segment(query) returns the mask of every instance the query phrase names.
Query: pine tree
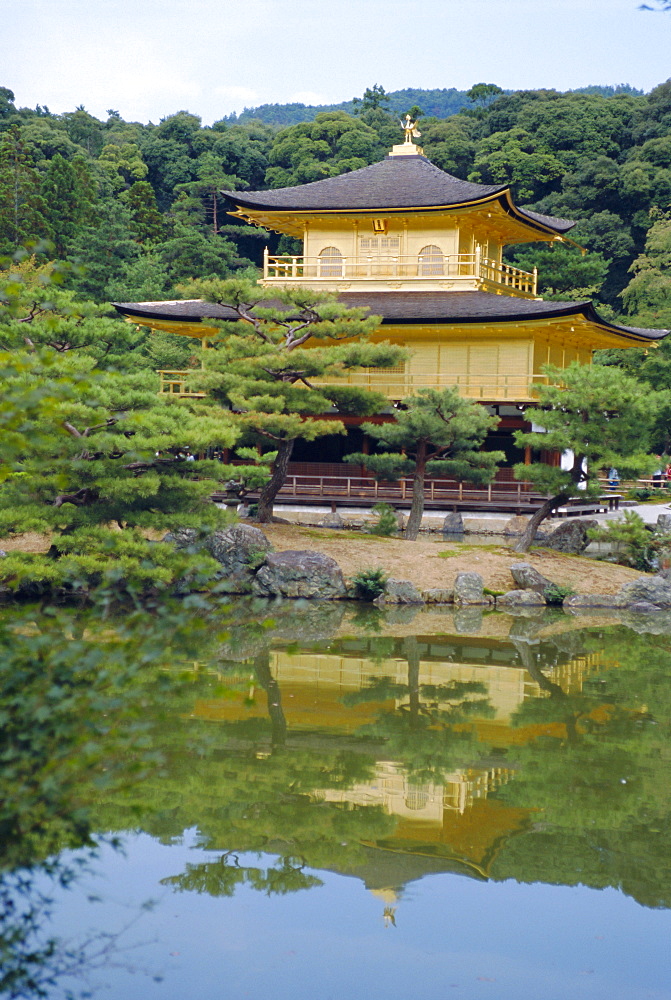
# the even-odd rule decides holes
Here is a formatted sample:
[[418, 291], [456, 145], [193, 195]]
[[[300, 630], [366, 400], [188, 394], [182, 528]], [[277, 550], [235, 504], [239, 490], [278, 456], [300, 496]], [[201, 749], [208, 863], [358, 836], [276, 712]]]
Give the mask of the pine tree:
[[61, 154], [56, 154], [49, 162], [46, 174], [41, 184], [41, 194], [45, 204], [45, 215], [52, 232], [55, 251], [58, 256], [63, 256], [86, 214], [85, 207], [82, 203], [81, 193], [77, 171]]
[[623, 478], [634, 478], [653, 467], [658, 460], [645, 453], [658, 401], [650, 388], [615, 367], [587, 366], [575, 362], [567, 368], [544, 367], [550, 383], [537, 385], [538, 406], [526, 409], [526, 418], [545, 430], [514, 433], [517, 446], [541, 450], [554, 450], [571, 456], [571, 467], [565, 468], [539, 463], [515, 466], [516, 478], [532, 483], [542, 493], [550, 494], [549, 498], [530, 519], [526, 530], [516, 547], [516, 551], [527, 551], [541, 522], [553, 511], [574, 496], [595, 497], [601, 492], [598, 476], [603, 468], [616, 467]]
[[[238, 434], [233, 421], [211, 402], [158, 395], [156, 375], [146, 370], [132, 373], [98, 369], [90, 343], [63, 345], [63, 337], [75, 335], [80, 323], [72, 318], [72, 299], [60, 301], [55, 293], [48, 309], [31, 305], [35, 288], [12, 271], [0, 281], [0, 342], [18, 330], [25, 347], [0, 353], [0, 376], [4, 388], [0, 404], [0, 536], [30, 531], [51, 535], [51, 549], [47, 554], [11, 553], [1, 561], [2, 588], [36, 586], [39, 592], [75, 590], [85, 595], [101, 583], [123, 593], [133, 590], [142, 593], [168, 589], [185, 576], [205, 581], [218, 567], [206, 557], [151, 540], [152, 533], [185, 528], [214, 528], [226, 522], [227, 514], [209, 499], [220, 483], [241, 475], [258, 487], [267, 477], [266, 469], [254, 465], [241, 470], [213, 460], [190, 460], [190, 456], [235, 445]], [[106, 320], [90, 316], [82, 324], [94, 343], [107, 334]], [[52, 347], [42, 347], [53, 337], [61, 338]], [[50, 288], [48, 274], [42, 287]]]
[[136, 181], [122, 197], [131, 214], [133, 228], [141, 244], [158, 242], [164, 236], [165, 226], [163, 218], [158, 209], [153, 189], [148, 181]]
[[299, 438], [311, 441], [323, 435], [344, 432], [343, 424], [333, 417], [339, 415], [371, 415], [389, 404], [384, 396], [362, 388], [329, 382], [356, 369], [394, 365], [405, 357], [403, 349], [386, 344], [372, 344], [367, 338], [379, 328], [380, 318], [367, 315], [367, 310], [346, 308], [332, 297], [300, 288], [281, 292], [266, 290], [246, 279], [199, 281], [185, 289], [186, 293], [229, 308], [237, 319], [219, 323], [220, 338], [206, 354], [206, 367], [201, 383], [215, 399], [230, 407], [237, 427], [243, 429], [265, 449], [271, 448], [274, 458], [271, 478], [261, 491], [259, 502], [259, 521], [272, 521], [274, 500], [285, 479], [295, 440]]
[[0, 253], [11, 253], [22, 245], [50, 237], [51, 231], [46, 215], [46, 205], [40, 189], [40, 179], [21, 136], [21, 129], [12, 125], [4, 135], [0, 144]]
[[497, 463], [504, 459], [504, 453], [480, 451], [488, 432], [498, 425], [498, 419], [490, 416], [484, 408], [473, 401], [461, 398], [455, 390], [421, 389], [416, 396], [404, 399], [392, 422], [381, 424], [364, 424], [362, 429], [389, 449], [372, 455], [358, 453], [347, 456], [346, 461], [363, 464], [382, 480], [395, 480], [405, 476], [413, 476], [412, 504], [405, 534], [406, 540], [416, 540], [424, 509], [425, 475], [430, 474], [479, 483], [489, 483], [495, 474]]

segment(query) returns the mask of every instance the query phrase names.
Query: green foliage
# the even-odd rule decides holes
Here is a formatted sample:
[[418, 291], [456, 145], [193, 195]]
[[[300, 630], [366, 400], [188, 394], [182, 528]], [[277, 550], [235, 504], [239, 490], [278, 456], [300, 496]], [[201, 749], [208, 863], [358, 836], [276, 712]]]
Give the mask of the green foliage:
[[234, 469], [217, 461], [187, 461], [185, 448], [197, 455], [234, 445], [238, 432], [213, 403], [158, 395], [155, 374], [145, 371], [102, 370], [96, 362], [105, 356], [104, 340], [111, 352], [120, 349], [131, 328], [100, 316], [100, 310], [58, 286], [59, 268], [25, 259], [0, 275], [0, 365], [4, 391], [0, 406], [0, 536], [31, 531], [51, 536], [51, 548], [47, 555], [13, 552], [1, 562], [3, 589], [88, 593], [103, 584], [122, 592], [167, 590], [187, 576], [194, 587], [205, 584], [217, 567], [210, 559], [150, 539], [151, 533], [186, 527], [213, 528], [225, 522], [227, 515], [208, 499], [218, 485], [232, 478], [259, 487], [268, 477], [263, 464]]
[[416, 395], [403, 400], [392, 421], [382, 424], [363, 424], [363, 430], [389, 449], [372, 455], [357, 453], [347, 456], [346, 461], [365, 465], [381, 480], [395, 480], [405, 476], [413, 475], [413, 502], [405, 537], [413, 541], [420, 526], [424, 503], [424, 479], [426, 474], [479, 483], [490, 482], [494, 475], [497, 463], [503, 460], [503, 453], [480, 450], [488, 432], [498, 425], [498, 419], [490, 416], [478, 403], [460, 397], [456, 390], [420, 389]]
[[278, 133], [269, 152], [269, 167], [266, 173], [266, 185], [274, 188], [311, 182], [363, 167], [378, 160], [387, 151], [381, 148], [377, 132], [363, 121], [349, 116], [342, 112], [319, 113], [313, 122], [293, 126]]
[[60, 354], [84, 350], [102, 367], [133, 368], [133, 354], [141, 338], [130, 326], [109, 315], [109, 309], [79, 298], [77, 294], [63, 286], [76, 276], [76, 269], [66, 264], [38, 264], [35, 256], [17, 254], [15, 260], [7, 262], [7, 270], [0, 270], [0, 350], [11, 351], [47, 347]]
[[478, 83], [473, 86], [465, 93], [469, 100], [478, 107], [485, 107], [505, 92], [495, 84]]
[[30, 531], [52, 535], [52, 548], [47, 555], [12, 553], [1, 563], [4, 585], [22, 590], [34, 585], [45, 591], [71, 589], [83, 594], [104, 583], [125, 592], [134, 587], [148, 592], [168, 588], [185, 575], [192, 574], [195, 587], [217, 568], [202, 556], [194, 558], [166, 544], [148, 541], [147, 533], [185, 527], [215, 527], [224, 522], [225, 514], [207, 500], [215, 486], [230, 477], [232, 470], [217, 461], [186, 462], [183, 450], [187, 444], [196, 453], [234, 443], [235, 433], [212, 408], [186, 405], [157, 395], [153, 376], [96, 372], [91, 357], [45, 351], [0, 356], [6, 393], [0, 411], [3, 439], [0, 496], [0, 535]]
[[647, 527], [643, 519], [634, 511], [626, 510], [623, 517], [608, 523], [599, 528], [589, 529], [588, 534], [591, 540], [606, 543], [613, 546], [613, 551], [607, 558], [611, 561], [643, 571], [649, 571], [655, 568], [656, 554], [659, 547], [656, 543], [652, 533]]
[[667, 328], [671, 328], [671, 213], [666, 212], [656, 218], [647, 234], [644, 253], [638, 256], [630, 268], [633, 276], [621, 294], [627, 312], [637, 323], [650, 324]]
[[46, 218], [47, 206], [42, 194], [39, 176], [34, 166], [34, 162], [22, 138], [19, 126], [12, 126], [2, 136], [0, 143], [0, 253], [10, 253], [26, 242], [51, 236], [51, 228]]
[[380, 568], [375, 569], [361, 570], [354, 575], [352, 579], [356, 597], [361, 600], [368, 601], [372, 601], [384, 593], [386, 584], [388, 577], [384, 570]]
[[530, 244], [507, 254], [517, 267], [530, 271], [535, 267], [538, 269], [538, 292], [547, 299], [580, 300], [594, 297], [598, 294], [606, 278], [608, 266], [607, 261], [600, 253], [591, 251], [584, 254], [576, 247], [554, 242], [550, 244]]
[[353, 102], [355, 109], [355, 114], [361, 114], [371, 110], [376, 110], [384, 104], [389, 105], [390, 97], [386, 93], [384, 87], [375, 83], [372, 88], [366, 88], [362, 98], [354, 97]]
[[647, 501], [659, 495], [658, 490], [642, 487], [644, 488], [635, 488], [628, 491], [627, 495], [627, 499], [633, 499], [642, 502]]
[[636, 478], [653, 467], [656, 460], [646, 452], [656, 404], [654, 394], [615, 367], [589, 366], [574, 363], [564, 370], [548, 366], [544, 370], [550, 382], [535, 386], [540, 404], [526, 411], [528, 418], [545, 431], [515, 432], [517, 446], [573, 452], [573, 465], [567, 469], [537, 463], [515, 466], [515, 474], [518, 479], [530, 482], [540, 491], [551, 495], [582, 496], [598, 495], [600, 488], [598, 477], [601, 469], [615, 466], [623, 479]]
[[[300, 103], [282, 104], [267, 104], [252, 108], [247, 108], [239, 115], [232, 115], [223, 121], [233, 121], [249, 126], [263, 122], [277, 128], [314, 120], [317, 114], [336, 111], [343, 111], [350, 115], [356, 112], [358, 98], [331, 105], [312, 106]], [[452, 88], [430, 89], [407, 88], [386, 93], [388, 100], [387, 109], [395, 119], [405, 114], [412, 105], [421, 106], [426, 114], [440, 118], [447, 118], [455, 115], [462, 109], [467, 99], [466, 92]]]
[[548, 147], [538, 142], [537, 137], [518, 127], [502, 132], [496, 132], [481, 140], [469, 179], [477, 183], [496, 184], [509, 184], [513, 186], [519, 201], [528, 202], [543, 196], [564, 173], [564, 166]]
[[372, 509], [377, 516], [376, 521], [365, 528], [366, 533], [377, 536], [388, 537], [397, 533], [398, 529], [398, 522], [397, 515], [393, 507], [386, 503], [379, 502], [375, 504]]
[[575, 590], [572, 586], [567, 586], [551, 583], [543, 592], [543, 596], [547, 604], [551, 606], [557, 606], [562, 605], [565, 599], [575, 594]]
[[248, 279], [198, 281], [184, 289], [186, 294], [228, 307], [238, 319], [218, 323], [221, 332], [206, 355], [207, 368], [193, 379], [215, 400], [226, 405], [245, 444], [258, 444], [274, 453], [273, 475], [260, 496], [260, 520], [272, 518], [272, 503], [284, 480], [294, 441], [298, 438], [310, 441], [324, 435], [343, 432], [343, 424], [331, 418], [336, 414], [371, 415], [387, 405], [383, 395], [353, 386], [323, 383], [324, 379], [341, 376], [362, 367], [381, 367], [395, 364], [406, 355], [402, 349], [386, 344], [371, 344], [367, 339], [379, 327], [379, 319], [360, 308], [347, 308], [334, 297], [300, 288], [286, 291], [266, 290]]

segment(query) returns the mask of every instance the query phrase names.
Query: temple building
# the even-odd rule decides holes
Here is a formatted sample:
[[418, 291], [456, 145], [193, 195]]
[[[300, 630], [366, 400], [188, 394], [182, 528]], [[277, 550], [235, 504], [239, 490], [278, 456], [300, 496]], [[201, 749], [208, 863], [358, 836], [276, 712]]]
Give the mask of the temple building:
[[[498, 429], [488, 438], [487, 447], [505, 451], [508, 466], [532, 458], [514, 445], [513, 431], [530, 428], [523, 411], [534, 399], [534, 386], [545, 378], [542, 368], [549, 363], [563, 368], [576, 360], [589, 365], [595, 349], [649, 347], [669, 332], [616, 325], [600, 316], [590, 301], [544, 301], [537, 293], [537, 276], [504, 263], [504, 248], [511, 244], [564, 241], [575, 223], [515, 206], [509, 187], [476, 184], [458, 179], [433, 165], [412, 141], [412, 123], [406, 120], [406, 141], [395, 146], [383, 161], [349, 173], [299, 186], [263, 191], [224, 191], [235, 218], [302, 241], [301, 255], [264, 255], [262, 285], [281, 290], [298, 286], [333, 292], [347, 305], [365, 307], [383, 319], [376, 337], [411, 349], [409, 361], [394, 368], [357, 371], [342, 379], [345, 383], [368, 386], [386, 394], [391, 405], [424, 387], [456, 387], [463, 396], [480, 401], [501, 419]], [[201, 339], [217, 334], [208, 320], [233, 318], [225, 308], [200, 301], [118, 303], [115, 308], [132, 322]], [[356, 418], [345, 418], [349, 434], [323, 438], [312, 444], [297, 442], [292, 469], [332, 475], [347, 469], [341, 459], [349, 452], [367, 450]], [[187, 392], [186, 373], [172, 372], [163, 377], [163, 391]], [[511, 469], [502, 469], [497, 478], [511, 478]]]

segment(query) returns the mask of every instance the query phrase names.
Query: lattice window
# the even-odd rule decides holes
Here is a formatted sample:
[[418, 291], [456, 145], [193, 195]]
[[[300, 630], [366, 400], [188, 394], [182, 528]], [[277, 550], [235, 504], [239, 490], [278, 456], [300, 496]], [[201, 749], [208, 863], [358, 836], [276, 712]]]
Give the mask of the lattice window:
[[361, 368], [362, 370], [375, 375], [404, 375], [406, 370], [406, 366], [404, 363], [393, 366]]
[[342, 277], [343, 273], [343, 258], [339, 248], [332, 246], [328, 246], [321, 250], [319, 255], [320, 259], [320, 276], [325, 277]]
[[419, 274], [423, 276], [439, 275], [443, 275], [444, 271], [444, 259], [443, 254], [439, 247], [434, 245], [428, 245], [421, 249], [418, 257], [419, 269]]
[[408, 783], [405, 801], [406, 808], [410, 810], [420, 810], [426, 807], [429, 801], [429, 785], [416, 785]]
[[359, 247], [360, 253], [369, 256], [386, 256], [398, 254], [400, 251], [400, 237], [396, 236], [385, 236], [383, 237], [361, 237], [359, 240]]

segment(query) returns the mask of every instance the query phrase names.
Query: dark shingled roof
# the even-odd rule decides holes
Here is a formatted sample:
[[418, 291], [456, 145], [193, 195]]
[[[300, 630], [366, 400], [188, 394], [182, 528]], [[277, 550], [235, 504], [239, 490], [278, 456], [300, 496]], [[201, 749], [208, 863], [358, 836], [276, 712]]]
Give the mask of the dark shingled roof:
[[[297, 186], [261, 191], [222, 191], [224, 195], [238, 207], [259, 210], [286, 211], [415, 209], [445, 207], [480, 201], [498, 195], [503, 195], [508, 189], [507, 185], [483, 185], [461, 180], [435, 166], [422, 155], [410, 156], [390, 156], [378, 163], [334, 177]], [[543, 215], [527, 210], [516, 208], [520, 216], [560, 233], [566, 232], [575, 225], [574, 221]]]
[[[590, 301], [569, 302], [547, 301], [500, 295], [480, 291], [460, 292], [410, 292], [386, 291], [382, 292], [350, 292], [339, 294], [339, 299], [348, 306], [368, 307], [371, 313], [383, 316], [383, 324], [463, 324], [489, 322], [507, 322], [580, 316], [618, 334], [630, 334], [650, 341], [659, 340], [668, 334], [669, 330], [636, 328], [617, 325], [600, 317]], [[230, 308], [198, 300], [185, 300], [168, 302], [114, 303], [115, 308], [123, 315], [149, 319], [194, 322], [210, 319], [223, 320], [238, 318]]]

